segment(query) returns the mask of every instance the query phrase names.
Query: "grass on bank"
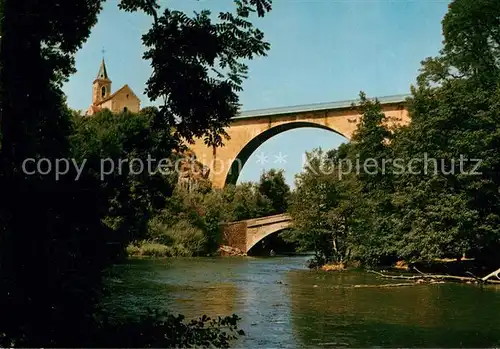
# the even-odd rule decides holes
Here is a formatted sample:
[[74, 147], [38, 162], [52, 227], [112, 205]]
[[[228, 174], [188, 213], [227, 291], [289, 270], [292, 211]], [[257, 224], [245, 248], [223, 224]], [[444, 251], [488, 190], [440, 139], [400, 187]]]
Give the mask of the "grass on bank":
[[209, 254], [209, 237], [204, 229], [196, 226], [187, 219], [181, 219], [173, 224], [170, 223], [171, 219], [168, 215], [160, 215], [153, 218], [149, 223], [149, 239], [141, 240], [130, 243], [126, 249], [128, 257], [189, 257]]
[[147, 241], [142, 241], [129, 244], [126, 249], [127, 255], [130, 257], [190, 257], [194, 254], [184, 246], [182, 244], [178, 244], [170, 246], [155, 242]]

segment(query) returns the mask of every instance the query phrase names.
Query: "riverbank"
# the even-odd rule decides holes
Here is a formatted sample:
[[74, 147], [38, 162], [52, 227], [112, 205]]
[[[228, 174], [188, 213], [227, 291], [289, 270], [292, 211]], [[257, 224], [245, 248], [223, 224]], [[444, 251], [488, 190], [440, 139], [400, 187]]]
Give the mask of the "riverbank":
[[[154, 258], [175, 257], [192, 257], [197, 255], [195, 252], [188, 249], [181, 244], [173, 245], [172, 246], [154, 242], [139, 242], [141, 243], [130, 244], [127, 246], [126, 251], [128, 257], [150, 257]], [[246, 256], [247, 254], [239, 249], [233, 247], [222, 245], [213, 253], [207, 253], [203, 255], [207, 257], [218, 256]]]
[[[350, 270], [363, 270], [378, 275], [379, 278], [404, 280], [417, 284], [426, 283], [433, 283], [447, 281], [480, 284], [485, 283], [500, 284], [500, 269], [495, 272], [493, 268], [489, 268], [473, 259], [464, 259], [459, 260], [453, 259], [440, 259], [429, 262], [414, 263], [410, 264], [403, 261], [398, 261], [394, 265], [386, 267], [379, 267], [375, 270], [362, 269], [362, 266], [358, 263], [353, 262], [349, 263], [328, 263], [320, 266], [309, 263], [308, 268], [329, 272], [342, 272]], [[128, 257], [137, 258], [147, 257], [152, 258], [181, 257], [192, 257], [196, 255], [181, 245], [176, 245], [170, 246], [153, 242], [142, 242], [139, 244], [130, 244], [126, 249]], [[205, 257], [237, 257], [248, 256], [242, 251], [233, 247], [223, 245], [218, 248], [216, 252], [210, 255], [205, 255]]]
[[171, 246], [153, 242], [143, 242], [141, 243], [129, 244], [126, 249], [127, 257], [154, 257], [158, 258], [167, 257], [189, 257], [193, 256], [193, 252], [189, 250], [182, 245], [173, 245]]
[[[500, 284], [500, 269], [494, 269], [478, 262], [473, 259], [464, 259], [460, 260], [450, 259], [439, 259], [425, 263], [425, 262], [408, 264], [400, 260], [395, 264], [389, 267], [380, 267], [375, 270], [364, 269], [364, 271], [375, 274], [379, 277], [384, 279], [405, 280], [416, 284], [445, 282], [445, 281], [466, 283], [471, 284]], [[329, 263], [317, 268], [310, 268], [330, 272], [341, 272], [359, 269], [360, 265], [355, 264], [349, 265], [342, 263]], [[403, 286], [411, 285], [408, 282], [400, 285]]]

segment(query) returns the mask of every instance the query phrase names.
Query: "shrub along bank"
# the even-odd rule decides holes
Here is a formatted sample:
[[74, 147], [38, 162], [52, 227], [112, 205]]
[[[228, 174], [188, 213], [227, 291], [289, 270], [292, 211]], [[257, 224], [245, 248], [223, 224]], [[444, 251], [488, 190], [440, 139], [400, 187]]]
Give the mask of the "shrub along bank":
[[[149, 219], [147, 239], [136, 240], [128, 246], [127, 251], [131, 256], [161, 256], [165, 257], [178, 256], [203, 256], [215, 254], [221, 243], [221, 224], [229, 222], [255, 218], [285, 212], [287, 202], [280, 193], [285, 192], [287, 198], [290, 191], [284, 180], [283, 172], [272, 170], [262, 174], [261, 180], [259, 184], [247, 182], [236, 185], [229, 185], [222, 189], [187, 190], [180, 186], [175, 189], [172, 196], [167, 199], [165, 207]], [[279, 189], [280, 195], [273, 196], [280, 199], [274, 201], [268, 197], [276, 193], [271, 187]]]

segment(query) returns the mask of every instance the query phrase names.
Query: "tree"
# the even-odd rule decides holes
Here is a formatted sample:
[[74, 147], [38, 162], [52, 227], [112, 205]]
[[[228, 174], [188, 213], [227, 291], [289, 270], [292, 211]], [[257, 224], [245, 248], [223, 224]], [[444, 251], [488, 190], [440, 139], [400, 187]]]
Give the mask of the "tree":
[[[351, 229], [356, 237], [352, 253], [353, 257], [367, 265], [374, 265], [382, 263], [390, 263], [394, 255], [394, 246], [391, 217], [394, 207], [391, 201], [393, 190], [394, 169], [393, 164], [394, 157], [391, 145], [393, 140], [393, 133], [388, 128], [387, 119], [378, 100], [369, 100], [363, 92], [361, 92], [359, 105], [355, 106], [362, 116], [352, 138], [352, 142], [345, 149], [340, 151], [353, 169], [350, 174], [343, 177], [343, 182], [351, 194], [351, 205], [356, 219], [352, 221]], [[354, 169], [356, 163], [359, 163], [359, 168]]]
[[[500, 241], [498, 226], [500, 217], [499, 204], [499, 148], [498, 87], [499, 83], [498, 64], [498, 26], [500, 15], [500, 4], [493, 1], [478, 1], [456, 0], [451, 3], [443, 22], [444, 46], [438, 57], [425, 59], [416, 85], [412, 89], [412, 97], [409, 104], [412, 123], [395, 134], [394, 151], [407, 161], [413, 158], [430, 159], [417, 163], [414, 169], [419, 175], [406, 174], [398, 178], [394, 200], [397, 212], [394, 216], [400, 236], [398, 249], [406, 259], [430, 259], [447, 255], [459, 257], [465, 253], [480, 259], [496, 259]], [[481, 159], [476, 169], [477, 162], [470, 159]]]
[[69, 152], [67, 136], [70, 132], [70, 113], [65, 107], [60, 85], [73, 70], [74, 54], [87, 38], [101, 8], [101, 1], [78, 0], [73, 2], [47, 1], [42, 4], [36, 1], [5, 1], [1, 3], [0, 101], [2, 140], [0, 155], [0, 229], [0, 306], [4, 315], [0, 318], [0, 340], [2, 346], [70, 346], [81, 341], [93, 322], [91, 311], [97, 297], [102, 268], [106, 262], [104, 258], [105, 235], [96, 212], [97, 191], [85, 190], [95, 184], [85, 175], [77, 185], [70, 177], [76, 173], [72, 170], [57, 182], [52, 171], [47, 177], [39, 174], [28, 175], [23, 169], [24, 159], [48, 159], [53, 165], [55, 159], [68, 158]]
[[498, 59], [500, 52], [500, 7], [497, 1], [491, 0], [472, 1], [468, 0], [455, 0], [449, 4], [449, 9], [442, 22], [443, 27], [444, 43], [440, 56], [436, 57], [436, 61], [440, 63], [436, 66], [446, 67], [440, 69], [443, 73], [439, 79], [446, 80], [450, 78], [472, 78], [476, 84], [486, 85], [491, 88], [496, 86], [500, 77], [500, 63]]
[[[343, 206], [340, 194], [342, 185], [355, 198], [351, 203], [353, 218], [347, 222], [351, 238], [352, 256], [368, 264], [377, 264], [399, 258], [409, 261], [428, 261], [444, 257], [460, 257], [466, 254], [485, 263], [498, 263], [498, 250], [500, 246], [500, 178], [499, 88], [499, 43], [500, 3], [493, 1], [454, 0], [443, 20], [444, 44], [439, 56], [425, 59], [408, 103], [411, 123], [390, 133], [384, 126], [384, 116], [377, 102], [371, 103], [361, 94], [362, 119], [349, 146], [331, 153], [332, 158], [358, 159], [362, 165], [368, 158], [373, 164], [370, 173], [363, 166], [358, 176], [344, 176], [341, 182], [308, 173], [303, 173], [311, 191], [320, 186], [325, 188], [316, 195], [328, 193], [335, 199], [324, 205], [326, 211]], [[311, 223], [315, 214], [322, 217], [316, 203], [299, 187], [297, 197], [304, 201], [301, 205], [292, 204], [294, 220]], [[316, 241], [311, 236], [304, 233], [304, 240]], [[330, 226], [324, 231], [331, 235], [334, 228]]]
[[223, 196], [223, 201], [228, 205], [228, 209], [232, 214], [231, 221], [237, 221], [266, 216], [272, 212], [272, 204], [270, 199], [260, 193], [256, 184], [251, 182], [244, 182], [237, 185], [229, 185], [225, 187], [222, 194]]
[[283, 234], [285, 239], [292, 242], [298, 242], [300, 249], [306, 251], [314, 251], [315, 255], [313, 265], [319, 266], [331, 262], [345, 263], [350, 255], [349, 241], [350, 237], [349, 226], [347, 222], [350, 218], [350, 208], [345, 204], [348, 192], [344, 190], [342, 182], [334, 175], [335, 165], [321, 149], [315, 149], [312, 153], [306, 153], [307, 161], [306, 169], [296, 177], [296, 188], [291, 197], [289, 212], [293, 220], [293, 231]]
[[[107, 225], [115, 231], [110, 238], [126, 246], [130, 240], [144, 238], [147, 234], [148, 219], [165, 206], [165, 201], [172, 193], [177, 181], [177, 177], [173, 167], [177, 155], [171, 151], [180, 147], [169, 131], [155, 127], [156, 108], [146, 108], [137, 114], [126, 112], [114, 116], [108, 109], [89, 118], [80, 118], [76, 119], [70, 141], [72, 157], [79, 163], [84, 163], [87, 170], [100, 182], [102, 218]], [[170, 160], [171, 168], [166, 168], [160, 159]]]
[[[102, 223], [104, 209], [102, 205], [109, 203], [108, 197], [102, 197], [101, 184], [92, 172], [86, 172], [75, 182], [76, 172], [73, 168], [60, 180], [39, 174], [28, 175], [22, 170], [25, 159], [46, 159], [53, 161], [70, 156], [71, 114], [65, 106], [61, 84], [74, 70], [74, 55], [87, 38], [101, 8], [101, 0], [60, 1], [6, 0], [1, 2], [0, 104], [2, 139], [0, 154], [0, 307], [4, 315], [0, 320], [0, 341], [3, 346], [54, 346], [69, 347], [94, 345], [95, 317], [96, 305], [101, 288], [102, 273], [109, 262], [105, 248], [109, 231]], [[251, 0], [238, 3], [236, 14], [221, 14], [219, 23], [212, 23], [206, 10], [191, 18], [182, 13], [166, 9], [162, 15], [157, 15], [158, 3], [152, 0], [123, 0], [119, 5], [128, 12], [141, 9], [154, 17], [154, 25], [144, 37], [144, 44], [149, 48], [144, 57], [151, 60], [153, 73], [147, 84], [147, 94], [151, 99], [163, 98], [165, 103], [154, 115], [151, 129], [158, 134], [165, 129], [174, 145], [181, 139], [191, 141], [193, 137], [222, 132], [222, 128], [238, 110], [238, 95], [246, 70], [242, 60], [265, 54], [269, 47], [263, 40], [263, 34], [252, 26], [248, 19], [255, 8], [260, 16], [270, 9], [270, 0]], [[133, 201], [128, 211], [141, 212], [148, 196]], [[214, 67], [227, 71], [211, 78], [208, 71]]]
[[204, 10], [190, 18], [182, 12], [165, 9], [162, 15], [158, 13], [160, 6], [156, 0], [139, 1], [135, 0], [122, 0], [118, 6], [128, 12], [142, 11], [153, 18], [152, 28], [143, 37], [143, 43], [148, 49], [144, 54], [144, 58], [151, 61], [153, 73], [147, 83], [146, 93], [151, 100], [163, 99], [164, 103], [160, 108], [160, 118], [165, 125], [175, 129], [174, 135], [190, 142], [196, 137], [204, 137], [210, 146], [220, 146], [225, 133], [224, 129], [239, 108], [237, 93], [242, 90], [241, 84], [249, 71], [242, 60], [265, 55], [270, 45], [263, 41], [264, 35], [260, 30], [254, 28], [249, 19], [253, 12], [257, 11], [259, 16], [264, 16], [265, 12], [269, 11], [271, 2], [267, 0], [236, 1], [236, 14], [228, 12], [219, 14], [219, 23], [212, 23], [209, 10]]
[[262, 173], [260, 179], [259, 188], [259, 192], [263, 195], [267, 197], [271, 200], [273, 209], [272, 214], [277, 214], [286, 212], [288, 206], [288, 202], [290, 194], [290, 187], [286, 183], [283, 170], [278, 170], [272, 169], [267, 172]]
[[391, 135], [385, 124], [386, 118], [378, 101], [371, 101], [361, 92], [359, 105], [355, 106], [361, 115], [361, 119], [353, 135], [351, 143], [341, 145], [339, 149], [326, 152], [319, 149], [307, 154], [308, 162], [304, 170], [297, 178], [297, 187], [292, 196], [290, 212], [296, 232], [289, 234], [288, 239], [297, 239], [302, 248], [316, 251], [315, 266], [330, 262], [345, 263], [355, 259], [366, 264], [377, 264], [391, 252], [389, 221], [391, 210], [391, 167], [384, 164], [391, 154], [389, 143]]

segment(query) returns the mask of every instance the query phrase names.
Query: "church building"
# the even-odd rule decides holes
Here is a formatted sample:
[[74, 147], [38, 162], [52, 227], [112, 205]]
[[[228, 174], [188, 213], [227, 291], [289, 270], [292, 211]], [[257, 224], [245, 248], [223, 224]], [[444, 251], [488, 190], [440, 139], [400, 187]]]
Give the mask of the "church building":
[[140, 109], [140, 101], [139, 99], [127, 84], [122, 87], [113, 93], [111, 93], [111, 81], [108, 76], [105, 63], [103, 58], [101, 63], [97, 77], [93, 83], [92, 98], [92, 102], [85, 115], [92, 115], [104, 109], [108, 109], [114, 113], [118, 113], [126, 111], [137, 113]]

